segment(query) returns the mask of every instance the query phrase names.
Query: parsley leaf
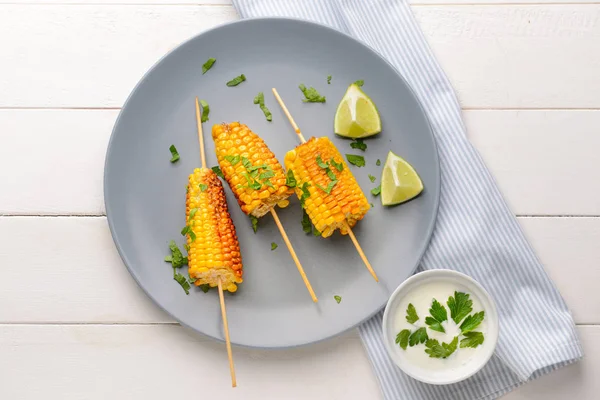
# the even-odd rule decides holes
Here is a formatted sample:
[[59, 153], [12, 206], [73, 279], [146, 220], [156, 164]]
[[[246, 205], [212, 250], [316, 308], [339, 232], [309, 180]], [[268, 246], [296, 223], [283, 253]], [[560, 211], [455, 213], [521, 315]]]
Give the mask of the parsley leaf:
[[475, 314], [467, 316], [464, 320], [460, 326], [461, 332], [464, 334], [473, 330], [478, 327], [481, 323], [483, 321], [485, 312], [483, 311], [482, 311]]
[[404, 329], [398, 333], [396, 337], [395, 342], [397, 344], [405, 351], [408, 345], [410, 333], [410, 330], [406, 329]]
[[418, 319], [419, 321], [419, 317], [413, 304], [409, 302], [409, 304], [406, 311], [407, 312], [406, 319], [410, 324], [414, 324]]
[[372, 195], [377, 196], [380, 194], [381, 190], [381, 185], [378, 186], [374, 188], [370, 190], [372, 191], [370, 191]]
[[286, 186], [288, 186], [290, 188], [295, 188], [297, 183], [293, 171], [294, 170], [288, 169], [286, 177]]
[[360, 87], [362, 87], [364, 84], [364, 80], [358, 80], [354, 82], [354, 84]]
[[260, 108], [265, 116], [267, 121], [272, 121], [272, 114], [269, 109], [265, 106], [264, 99], [264, 94], [263, 92], [259, 92], [257, 96], [254, 99], [254, 104], [258, 104]]
[[172, 257], [171, 255], [167, 255], [166, 257], [165, 255], [164, 261], [167, 262], [172, 263]]
[[215, 166], [211, 168], [214, 173], [219, 177], [224, 179], [224, 176], [219, 166]]
[[374, 182], [376, 179], [376, 177], [369, 174], [368, 176], [371, 182]]
[[308, 189], [311, 185], [307, 182], [306, 182], [301, 186], [302, 194], [300, 198], [300, 202], [302, 206], [303, 208], [304, 206], [305, 200], [310, 197], [310, 192]]
[[278, 246], [275, 242], [272, 242], [271, 245], [271, 251], [275, 250]]
[[266, 171], [260, 174], [259, 177], [260, 180], [264, 180], [269, 179], [275, 176], [275, 174], [271, 169], [270, 171]]
[[337, 181], [337, 177], [336, 176], [330, 168], [326, 168], [325, 171], [328, 177], [333, 181]]
[[185, 277], [185, 276], [177, 272], [175, 267], [173, 267], [173, 276], [174, 280], [178, 282], [185, 292], [187, 296], [188, 294], [189, 296], [189, 291], [191, 287], [190, 283], [188, 281]]
[[240, 75], [227, 82], [226, 85], [230, 87], [236, 86], [245, 81], [246, 79], [245, 75], [243, 74]]
[[333, 76], [329, 75], [327, 77], [327, 84], [330, 84], [331, 82], [332, 77]]
[[432, 317], [436, 319], [439, 323], [446, 321], [447, 319], [447, 311], [443, 305], [439, 303], [436, 299], [433, 299], [433, 302], [431, 307], [429, 311]]
[[470, 332], [468, 332], [464, 334], [465, 338], [463, 338], [460, 342], [460, 347], [463, 348], [467, 347], [471, 348], [475, 348], [484, 342], [484, 336], [482, 332], [474, 331]]
[[227, 155], [223, 158], [225, 158], [225, 160], [229, 161], [232, 166], [234, 166], [239, 163], [240, 159], [240, 156], [238, 155], [233, 156], [231, 155]]
[[173, 267], [175, 268], [179, 268], [183, 266], [185, 261], [185, 260], [181, 251], [176, 244], [172, 239], [169, 243], [169, 247], [171, 251], [171, 262]]
[[311, 233], [312, 228], [312, 224], [306, 210], [303, 209], [303, 217], [301, 221], [302, 227], [303, 227], [303, 231], [308, 234]]
[[343, 171], [343, 164], [342, 162], [338, 163], [333, 159], [335, 158], [331, 158], [329, 162], [330, 164], [331, 165], [335, 167], [339, 172]]
[[377, 159], [376, 164], [378, 166], [382, 165], [381, 164], [381, 163], [380, 159]]
[[440, 332], [445, 333], [445, 330], [441, 323], [432, 317], [428, 316], [425, 318], [425, 322], [429, 327], [431, 329]]
[[199, 187], [201, 192], [205, 192], [207, 190], [208, 186], [205, 184], [201, 184], [203, 183], [199, 184]]
[[329, 165], [323, 161], [319, 153], [316, 158], [316, 162], [319, 167], [325, 169], [329, 167]]
[[253, 167], [253, 165], [251, 161], [247, 158], [243, 156], [242, 155], [241, 160], [242, 164], [246, 170]]
[[409, 343], [410, 347], [412, 347], [417, 344], [421, 343], [425, 343], [425, 342], [428, 338], [427, 332], [425, 327], [421, 327], [415, 331], [410, 334], [409, 339]]
[[330, 182], [329, 183], [327, 187], [328, 188], [324, 188], [320, 185], [316, 183], [315, 182], [315, 186], [322, 190], [328, 194], [330, 194], [333, 188], [337, 183], [339, 181], [335, 180]]
[[191, 208], [188, 219], [188, 223], [192, 220], [198, 211], [198, 208], [193, 208], [192, 210]]
[[351, 148], [358, 149], [364, 151], [367, 149], [367, 145], [368, 144], [364, 143], [363, 139], [354, 139], [350, 144]]
[[210, 289], [210, 285], [208, 284], [201, 284], [203, 285], [199, 285], [199, 288], [205, 293], [207, 293]]
[[363, 156], [358, 155], [346, 154], [347, 161], [352, 164], [358, 167], [362, 167], [365, 166], [365, 160]]
[[458, 338], [456, 335], [450, 344], [444, 343], [440, 344], [436, 339], [431, 339], [427, 340], [425, 352], [432, 358], [446, 358], [456, 351], [458, 343]]
[[216, 61], [216, 59], [214, 58], [209, 58], [203, 65], [202, 69], [202, 73], [205, 74], [213, 65]]
[[173, 144], [169, 148], [170, 151], [172, 155], [170, 162], [173, 163], [179, 160], [180, 158], [180, 157], [176, 148]]
[[313, 226], [315, 225], [312, 226], [313, 232], [313, 236], [317, 237], [320, 236], [321, 236], [321, 232], [316, 229], [317, 228]]
[[341, 300], [342, 302], [342, 297], [338, 295], [334, 295], [334, 298], [337, 303], [340, 304]]
[[447, 303], [449, 309], [451, 313], [451, 317], [454, 321], [457, 324], [471, 312], [473, 303], [471, 299], [469, 294], [464, 293], [455, 291], [453, 296], [449, 297]]
[[299, 84], [299, 89], [301, 90], [305, 97], [306, 98], [301, 101], [306, 102], [314, 102], [323, 103], [327, 102], [325, 97], [320, 95], [318, 91], [312, 87], [308, 88], [303, 84]]
[[205, 100], [200, 100], [200, 103], [202, 107], [201, 122], [203, 123], [208, 121], [209, 117], [210, 108], [208, 104]]
[[257, 232], [258, 228], [258, 218], [252, 215], [248, 216], [250, 217], [252, 228], [255, 234]]

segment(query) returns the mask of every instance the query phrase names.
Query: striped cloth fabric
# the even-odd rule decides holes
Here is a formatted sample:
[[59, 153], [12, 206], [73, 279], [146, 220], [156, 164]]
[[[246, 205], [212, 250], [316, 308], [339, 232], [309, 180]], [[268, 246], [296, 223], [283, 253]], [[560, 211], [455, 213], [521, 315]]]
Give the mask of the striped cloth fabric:
[[241, 17], [285, 16], [304, 19], [327, 25], [346, 33], [374, 48], [398, 69], [415, 91], [432, 124], [437, 141], [441, 165], [441, 196], [438, 218], [430, 245], [418, 269], [451, 268], [466, 273], [480, 282], [496, 300], [500, 317], [501, 331], [494, 357], [481, 371], [471, 378], [460, 383], [442, 386], [423, 384], [403, 374], [388, 358], [383, 344], [381, 326], [382, 312], [360, 327], [359, 331], [386, 400], [409, 399], [494, 399], [524, 383], [581, 358], [582, 351], [572, 318], [566, 305], [526, 240], [516, 219], [507, 206], [493, 179], [479, 155], [467, 139], [459, 104], [448, 80], [435, 59], [405, 0], [233, 0]]

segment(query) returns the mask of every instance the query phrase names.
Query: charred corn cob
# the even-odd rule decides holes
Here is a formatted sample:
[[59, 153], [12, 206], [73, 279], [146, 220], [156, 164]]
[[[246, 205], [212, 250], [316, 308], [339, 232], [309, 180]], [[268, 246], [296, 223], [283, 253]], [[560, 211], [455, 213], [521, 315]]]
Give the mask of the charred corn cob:
[[287, 199], [294, 191], [286, 185], [286, 176], [281, 165], [263, 140], [245, 125], [238, 122], [213, 125], [212, 135], [219, 164], [225, 178], [229, 184], [242, 210], [247, 214], [256, 217], [261, 217], [277, 204], [282, 207], [288, 206]]
[[296, 193], [315, 227], [323, 237], [328, 237], [338, 228], [342, 234], [347, 234], [348, 230], [344, 222], [345, 220], [351, 228], [365, 215], [370, 208], [368, 201], [340, 153], [332, 142], [327, 137], [313, 138], [286, 153], [284, 161], [286, 168], [293, 173], [296, 180]]
[[225, 195], [221, 181], [211, 169], [197, 167], [189, 177], [186, 206], [187, 235], [189, 275], [194, 279], [197, 286], [207, 284], [213, 287], [217, 286], [219, 277], [224, 289], [234, 293], [237, 289], [237, 284], [242, 283], [242, 261], [236, 231], [228, 211]]

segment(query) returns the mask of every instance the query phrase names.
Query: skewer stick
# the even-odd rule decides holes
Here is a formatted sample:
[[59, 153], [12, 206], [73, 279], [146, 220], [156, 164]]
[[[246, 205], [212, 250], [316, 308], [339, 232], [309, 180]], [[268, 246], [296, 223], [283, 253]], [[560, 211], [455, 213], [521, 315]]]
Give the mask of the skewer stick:
[[284, 229], [274, 208], [271, 208], [270, 210], [275, 222], [279, 229], [282, 237], [289, 251], [291, 256], [294, 261], [310, 295], [314, 303], [319, 302], [306, 275], [300, 262]]
[[[347, 221], [345, 219], [344, 224], [355, 247], [366, 267], [377, 283], [379, 280], [376, 274], [366, 256], [353, 232]], [[306, 141], [298, 126], [286, 106], [282, 99], [275, 88], [272, 88], [272, 91], [277, 101], [283, 110], [290, 123], [294, 129], [299, 138], [302, 143], [305, 143]]]
[[[237, 386], [230, 339], [228, 325], [226, 310], [224, 299], [222, 283], [220, 278], [218, 278], [218, 287], [219, 297], [225, 337], [230, 370], [232, 383], [232, 388]], [[198, 98], [196, 96], [195, 106], [196, 104], [196, 114], [198, 134], [198, 139], [199, 139], [202, 168], [206, 168], [206, 161], [204, 145], [200, 110]]]

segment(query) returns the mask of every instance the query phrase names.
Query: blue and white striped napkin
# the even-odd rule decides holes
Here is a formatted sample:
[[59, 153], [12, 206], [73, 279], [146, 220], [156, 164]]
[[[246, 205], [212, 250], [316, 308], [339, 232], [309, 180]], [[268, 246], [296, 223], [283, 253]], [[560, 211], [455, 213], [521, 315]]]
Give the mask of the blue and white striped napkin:
[[405, 0], [232, 0], [241, 17], [285, 16], [305, 19], [327, 25], [353, 36], [375, 49], [397, 68], [415, 91], [431, 122], [437, 141], [441, 165], [441, 195], [438, 219], [429, 248], [424, 256], [419, 269], [452, 268], [472, 276], [484, 286], [496, 300], [502, 327], [495, 355], [483, 370], [464, 382], [443, 386], [423, 384], [405, 375], [392, 364], [385, 351], [381, 331], [382, 312], [358, 328], [386, 400], [409, 399], [494, 399], [522, 384], [560, 367], [576, 361], [582, 357], [582, 351], [569, 310], [531, 248], [479, 155], [467, 139], [461, 116], [461, 110], [450, 83], [435, 59]]

